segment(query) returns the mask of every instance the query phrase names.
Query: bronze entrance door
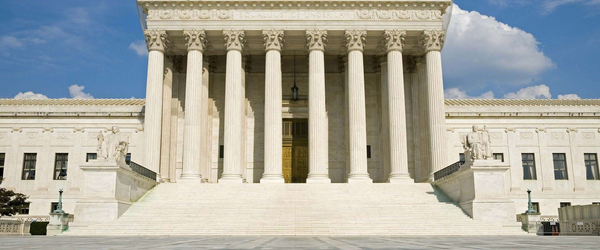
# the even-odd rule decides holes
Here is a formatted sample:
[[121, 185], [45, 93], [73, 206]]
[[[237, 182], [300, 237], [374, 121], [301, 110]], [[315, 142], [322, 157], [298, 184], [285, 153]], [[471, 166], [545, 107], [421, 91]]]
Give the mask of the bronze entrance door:
[[285, 183], [306, 183], [308, 172], [308, 121], [305, 119], [293, 119], [287, 120], [287, 119], [283, 121], [283, 130], [282, 128], [283, 136], [283, 165], [282, 167]]

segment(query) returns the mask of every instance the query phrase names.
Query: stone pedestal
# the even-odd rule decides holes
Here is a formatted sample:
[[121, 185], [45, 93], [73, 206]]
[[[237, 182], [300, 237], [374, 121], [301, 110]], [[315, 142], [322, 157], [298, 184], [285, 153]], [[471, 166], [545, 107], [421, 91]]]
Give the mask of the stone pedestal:
[[470, 216], [476, 220], [491, 222], [497, 222], [507, 226], [515, 226], [515, 209], [513, 201], [508, 198], [505, 185], [505, 174], [509, 168], [509, 164], [496, 160], [477, 160], [473, 162], [468, 162], [461, 166], [460, 170], [450, 175], [435, 181], [434, 184], [456, 203]]
[[155, 186], [157, 182], [153, 180], [132, 171], [130, 167], [122, 162], [118, 163], [113, 160], [95, 160], [81, 165], [80, 167], [84, 172], [84, 197], [77, 201], [75, 208], [75, 221], [69, 226], [74, 227], [83, 227], [117, 219], [135, 202], [139, 199]]
[[50, 220], [48, 225], [47, 226], [47, 236], [53, 236], [61, 234], [69, 228], [69, 214], [67, 213], [56, 213], [52, 212], [54, 213], [50, 213]]
[[521, 219], [522, 229], [527, 232], [531, 234], [537, 234], [540, 229], [542, 225], [540, 217], [540, 213], [524, 213], [522, 214], [521, 215]]

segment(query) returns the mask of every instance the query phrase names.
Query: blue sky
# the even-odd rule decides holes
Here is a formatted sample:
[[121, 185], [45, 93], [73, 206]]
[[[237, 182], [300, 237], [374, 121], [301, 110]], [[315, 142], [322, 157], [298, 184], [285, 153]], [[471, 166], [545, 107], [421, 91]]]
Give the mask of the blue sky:
[[[446, 46], [443, 53], [446, 93], [447, 98], [600, 98], [600, 0], [457, 0]], [[147, 59], [139, 50], [143, 37], [134, 0], [110, 0], [98, 1], [68, 0], [54, 1], [32, 0], [27, 1], [5, 0], [0, 8], [0, 85], [0, 98], [13, 98], [20, 93], [32, 92], [28, 97], [71, 98], [144, 98]]]

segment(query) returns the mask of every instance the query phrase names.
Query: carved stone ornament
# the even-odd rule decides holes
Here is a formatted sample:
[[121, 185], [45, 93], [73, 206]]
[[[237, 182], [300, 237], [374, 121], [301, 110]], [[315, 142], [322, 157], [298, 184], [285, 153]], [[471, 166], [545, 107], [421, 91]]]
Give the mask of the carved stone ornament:
[[323, 30], [307, 30], [306, 33], [307, 44], [307, 48], [309, 51], [312, 50], [319, 50], [324, 51], [326, 46], [327, 40], [327, 31]]
[[443, 48], [445, 42], [446, 36], [446, 32], [442, 30], [425, 30], [422, 34], [419, 41], [419, 45], [420, 45], [422, 50], [426, 53], [430, 51], [441, 51]]
[[281, 51], [283, 46], [284, 38], [284, 31], [282, 30], [264, 30], [262, 31], [265, 50], [265, 51], [274, 50]]
[[234, 50], [243, 51], [244, 47], [245, 39], [245, 32], [242, 30], [224, 30], [223, 33], [225, 45], [227, 50]]
[[348, 52], [356, 50], [361, 51], [363, 51], [366, 43], [366, 38], [367, 32], [364, 30], [346, 30], [345, 34], [346, 48]]
[[147, 46], [149, 51], [159, 51], [163, 52], [166, 50], [168, 41], [168, 37], [166, 31], [162, 30], [145, 30], [144, 33]]
[[406, 35], [406, 31], [396, 30], [385, 30], [383, 36], [383, 44], [385, 52], [396, 51], [400, 51], [402, 53], [405, 42]]
[[184, 30], [184, 37], [186, 42], [186, 46], [188, 50], [189, 51], [193, 50], [197, 50], [203, 52], [205, 49], [207, 44], [206, 33], [204, 30], [198, 30], [192, 29], [194, 30]]

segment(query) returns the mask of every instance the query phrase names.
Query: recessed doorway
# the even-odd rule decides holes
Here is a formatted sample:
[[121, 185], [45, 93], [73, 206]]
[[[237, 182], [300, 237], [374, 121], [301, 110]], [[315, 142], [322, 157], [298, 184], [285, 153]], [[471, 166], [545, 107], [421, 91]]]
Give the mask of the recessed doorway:
[[284, 119], [282, 131], [283, 135], [283, 165], [282, 167], [285, 183], [305, 183], [308, 175], [308, 119]]

